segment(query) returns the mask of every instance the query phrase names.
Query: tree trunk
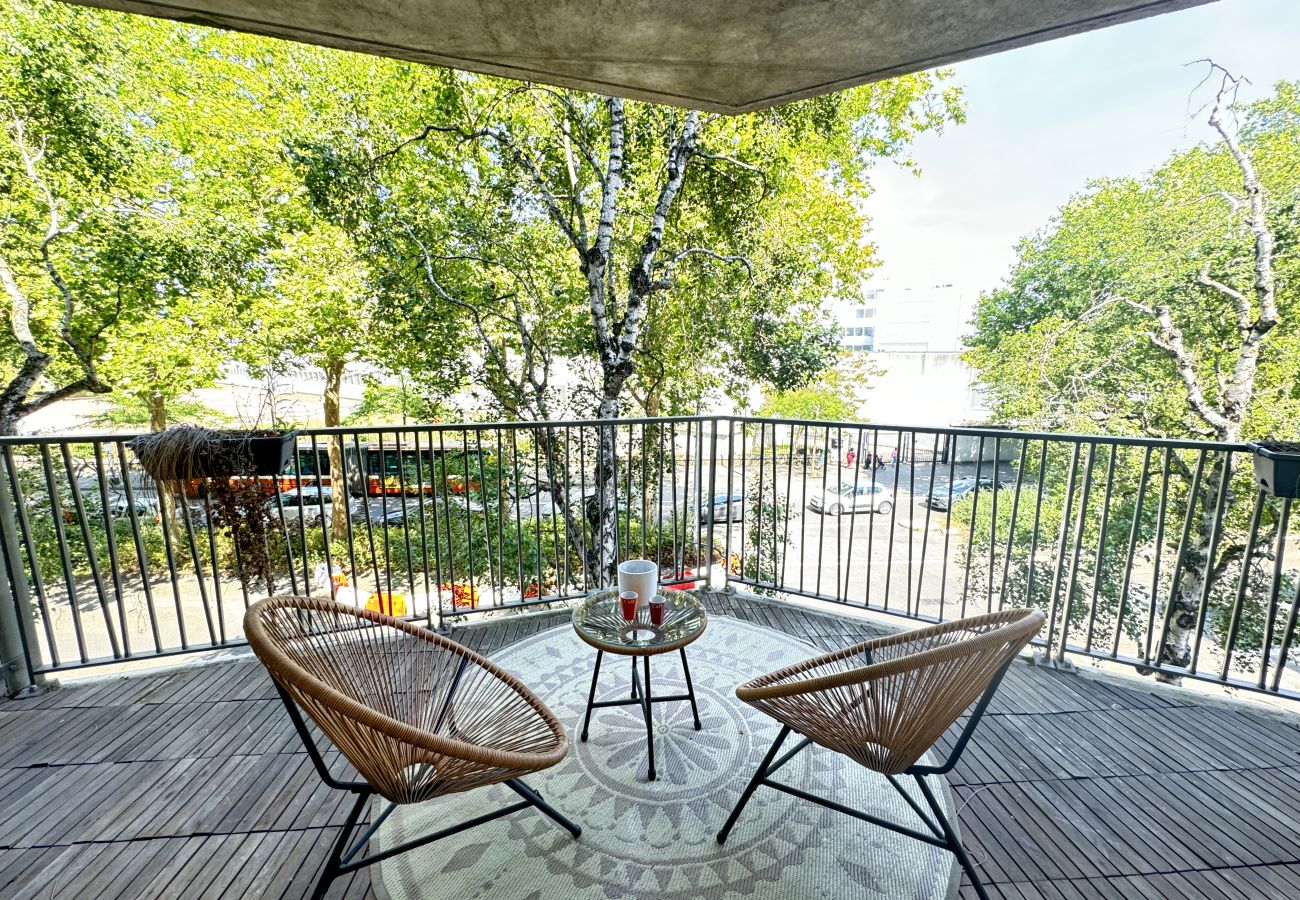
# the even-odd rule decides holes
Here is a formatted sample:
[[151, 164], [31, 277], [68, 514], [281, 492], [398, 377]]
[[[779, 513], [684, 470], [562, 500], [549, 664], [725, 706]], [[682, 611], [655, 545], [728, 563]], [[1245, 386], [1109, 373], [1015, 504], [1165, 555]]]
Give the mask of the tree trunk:
[[167, 426], [166, 399], [159, 391], [152, 391], [147, 399], [150, 430], [154, 432], [163, 431]]
[[[1228, 505], [1228, 496], [1220, 509], [1219, 496], [1225, 480], [1230, 488], [1233, 469], [1228, 466], [1225, 472], [1224, 457], [1214, 462], [1196, 497], [1188, 499], [1201, 505], [1201, 510], [1188, 537], [1181, 561], [1181, 574], [1171, 593], [1168, 614], [1169, 627], [1165, 630], [1157, 662], [1171, 667], [1186, 668], [1191, 665], [1191, 644], [1197, 630], [1202, 596], [1205, 589], [1207, 578], [1212, 577], [1216, 536], [1221, 538]], [[1164, 683], [1177, 684], [1181, 679], [1175, 674], [1157, 672], [1156, 679]]]
[[[342, 436], [333, 434], [328, 441], [328, 450], [331, 479], [332, 513], [330, 521], [331, 536], [335, 540], [346, 540], [348, 533], [347, 521], [348, 487], [343, 476], [344, 470]], [[344, 360], [331, 360], [324, 366], [326, 386], [323, 398], [324, 423], [326, 427], [338, 427], [341, 423], [341, 412], [340, 405], [341, 383], [346, 364]]]

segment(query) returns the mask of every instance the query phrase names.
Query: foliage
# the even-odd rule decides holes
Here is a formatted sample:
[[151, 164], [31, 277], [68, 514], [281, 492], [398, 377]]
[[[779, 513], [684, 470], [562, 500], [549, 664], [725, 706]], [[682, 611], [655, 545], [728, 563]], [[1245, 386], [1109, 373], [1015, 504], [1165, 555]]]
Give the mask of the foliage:
[[862, 421], [862, 409], [865, 391], [869, 389], [869, 379], [879, 371], [866, 357], [843, 351], [836, 366], [826, 371], [814, 382], [802, 387], [768, 393], [758, 415], [765, 417], [825, 421]]

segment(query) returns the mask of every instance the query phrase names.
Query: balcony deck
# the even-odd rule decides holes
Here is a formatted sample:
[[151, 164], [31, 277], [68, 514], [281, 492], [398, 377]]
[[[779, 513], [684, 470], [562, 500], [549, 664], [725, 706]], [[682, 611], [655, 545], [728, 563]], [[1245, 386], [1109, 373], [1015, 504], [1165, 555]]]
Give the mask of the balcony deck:
[[[345, 814], [348, 798], [321, 785], [261, 666], [244, 656], [124, 679], [106, 679], [0, 705], [0, 898], [260, 897], [293, 900], [307, 896]], [[1099, 898], [1261, 898], [1300, 896], [1300, 717], [1223, 702], [1016, 664], [958, 768], [948, 777], [958, 804], [964, 842], [984, 874], [991, 895], [1009, 900]], [[877, 633], [871, 622], [742, 596], [717, 594], [706, 598], [712, 612], [731, 615], [797, 635], [816, 648], [835, 648]], [[567, 610], [525, 617], [505, 617], [459, 629], [457, 638], [486, 654], [566, 619]], [[365, 870], [335, 884], [330, 897], [373, 897]]]

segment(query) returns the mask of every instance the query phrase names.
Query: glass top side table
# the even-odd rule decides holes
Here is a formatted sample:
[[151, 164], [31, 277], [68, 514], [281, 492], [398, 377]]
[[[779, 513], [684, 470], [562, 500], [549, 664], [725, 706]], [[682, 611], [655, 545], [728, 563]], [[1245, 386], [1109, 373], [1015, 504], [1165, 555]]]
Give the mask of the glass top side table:
[[[690, 701], [695, 729], [700, 730], [701, 724], [685, 651], [686, 646], [702, 635], [707, 625], [707, 616], [698, 599], [692, 593], [661, 588], [657, 591], [667, 602], [663, 624], [657, 626], [651, 622], [647, 603], [639, 605], [635, 621], [628, 621], [623, 618], [616, 588], [598, 591], [589, 595], [574, 609], [572, 621], [576, 633], [582, 640], [596, 649], [597, 653], [580, 739], [586, 742], [592, 710], [599, 708], [634, 705], [640, 707], [646, 725], [649, 781], [656, 780], [651, 706], [655, 703]], [[625, 699], [596, 701], [595, 697], [603, 657], [605, 652], [632, 657], [631, 697]], [[675, 650], [680, 654], [687, 690], [685, 694], [652, 696], [649, 658]], [[643, 676], [638, 672], [637, 657], [642, 659]]]

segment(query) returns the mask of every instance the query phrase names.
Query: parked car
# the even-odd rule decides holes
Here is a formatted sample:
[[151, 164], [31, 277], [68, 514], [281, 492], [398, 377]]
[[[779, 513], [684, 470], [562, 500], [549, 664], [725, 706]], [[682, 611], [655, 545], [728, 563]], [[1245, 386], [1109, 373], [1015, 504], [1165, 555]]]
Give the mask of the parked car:
[[978, 486], [975, 478], [965, 478], [955, 481], [950, 485], [942, 485], [932, 488], [924, 502], [932, 509], [946, 511], [959, 500], [976, 489], [985, 490], [996, 490], [1007, 486], [1003, 483], [998, 482], [993, 479], [981, 477], [978, 481]]
[[331, 521], [333, 496], [331, 487], [325, 486], [310, 485], [279, 492], [278, 499], [275, 495], [266, 501], [266, 506], [277, 517], [282, 507], [285, 524], [295, 524], [301, 518], [306, 525], [318, 525], [323, 521], [327, 524]]
[[445, 510], [444, 504], [460, 510], [467, 510], [472, 513], [481, 513], [485, 510], [481, 502], [456, 495], [450, 495], [445, 501], [441, 498], [403, 498], [399, 497], [371, 498], [367, 501], [357, 501], [351, 508], [351, 517], [354, 522], [363, 524], [368, 520], [372, 527], [399, 527], [405, 525], [409, 518], [418, 523], [421, 509], [426, 520], [432, 520], [435, 515], [442, 515]]
[[741, 493], [727, 495], [717, 495], [712, 498], [712, 502], [705, 501], [701, 505], [699, 512], [699, 518], [700, 524], [707, 524], [710, 520], [710, 513], [714, 524], [738, 522], [743, 521], [746, 513], [752, 505], [751, 501]]
[[869, 512], [879, 514], [889, 514], [893, 509], [892, 499], [884, 486], [874, 481], [855, 483], [848, 482], [828, 487], [824, 490], [817, 490], [811, 493], [807, 502], [807, 508], [819, 513], [839, 516], [846, 513]]
[[[159, 516], [159, 509], [157, 497], [137, 495], [132, 496], [135, 514], [139, 518], [151, 520]], [[108, 511], [113, 518], [121, 518], [127, 516], [131, 504], [125, 493], [114, 492], [108, 495]], [[88, 512], [98, 512], [100, 507], [100, 496], [96, 493], [83, 496], [83, 502]]]

